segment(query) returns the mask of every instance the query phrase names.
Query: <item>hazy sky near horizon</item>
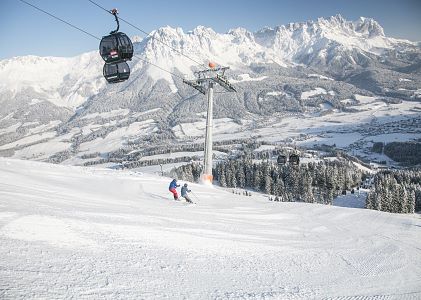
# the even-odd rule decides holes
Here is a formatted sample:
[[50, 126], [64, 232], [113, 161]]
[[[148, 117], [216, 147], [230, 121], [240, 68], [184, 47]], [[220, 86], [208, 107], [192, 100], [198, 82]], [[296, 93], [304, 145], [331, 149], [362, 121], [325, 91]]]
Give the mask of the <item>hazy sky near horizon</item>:
[[[262, 0], [256, 1], [242, 0], [226, 1], [218, 0], [210, 1], [156, 0], [152, 1], [134, 0], [93, 0], [108, 9], [118, 8], [120, 16], [147, 32], [165, 26], [180, 27], [186, 32], [200, 25], [213, 28], [216, 32], [223, 33], [233, 28], [242, 27], [254, 32], [266, 26], [273, 27], [293, 22], [300, 22], [340, 14], [347, 20], [356, 20], [361, 16], [373, 18], [379, 22], [388, 36], [416, 41], [421, 41], [421, 0], [271, 0]], [[18, 0], [2, 0], [3, 15], [0, 22], [0, 30], [3, 40], [0, 49], [0, 59], [24, 55], [55, 56], [72, 56], [98, 49], [98, 41], [32, 8]], [[98, 37], [105, 35], [116, 27], [113, 17], [86, 0], [59, 1], [55, 0], [25, 0], [81, 28]], [[143, 37], [142, 33], [122, 22], [120, 30], [131, 36], [137, 35]]]

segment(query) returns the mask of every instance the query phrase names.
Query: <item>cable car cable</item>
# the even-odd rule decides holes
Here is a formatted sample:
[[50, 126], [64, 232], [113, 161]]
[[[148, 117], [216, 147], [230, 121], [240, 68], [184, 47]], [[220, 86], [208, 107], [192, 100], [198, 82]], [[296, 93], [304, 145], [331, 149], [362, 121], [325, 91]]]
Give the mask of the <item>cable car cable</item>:
[[[50, 13], [28, 2], [24, 0], [18, 0], [23, 3], [28, 5], [50, 16], [64, 23], [69, 26], [82, 32], [98, 40], [102, 39], [98, 37], [74, 25]], [[182, 80], [184, 80], [184, 77], [172, 72], [165, 69], [155, 64], [144, 59], [137, 55], [133, 56], [144, 62], [151, 65], [156, 67], [163, 71], [168, 73], [181, 79]]]
[[84, 30], [76, 26], [75, 26], [68, 22], [44, 10], [24, 0], [18, 0], [42, 12], [64, 23], [86, 34], [96, 39], [101, 40], [100, 38], [95, 36]]
[[146, 63], [156, 67], [157, 68], [172, 75], [177, 77], [181, 79], [182, 80], [183, 80], [186, 78], [182, 76], [167, 70], [159, 66], [144, 59], [137, 55], [135, 55], [133, 56], [145, 62]]
[[[98, 37], [74, 25], [38, 7], [24, 0], [18, 0], [25, 4], [61, 22], [75, 29], [84, 33], [97, 40], [101, 40], [102, 39]], [[133, 56], [144, 62], [155, 67], [176, 77], [182, 80], [182, 82], [185, 78], [185, 77], [167, 70], [145, 59], [144, 59], [138, 55]], [[189, 57], [184, 54], [181, 53], [184, 56]], [[176, 51], [180, 53], [177, 49]], [[215, 92], [218, 93], [222, 93], [220, 92]], [[112, 14], [111, 12], [108, 13]]]
[[[153, 39], [172, 49], [174, 51], [175, 51], [185, 57], [199, 65], [203, 66], [208, 69], [208, 66], [204, 65], [206, 64], [201, 63], [194, 59], [183, 53], [179, 50], [169, 45], [163, 41], [155, 37], [149, 35], [151, 34], [133, 24], [126, 20], [120, 17], [119, 18], [119, 19], [129, 25], [138, 30], [147, 36], [149, 36]], [[93, 1], [91, 0], [87, 0], [90, 2], [101, 9], [107, 12], [108, 13], [112, 14], [110, 11]]]

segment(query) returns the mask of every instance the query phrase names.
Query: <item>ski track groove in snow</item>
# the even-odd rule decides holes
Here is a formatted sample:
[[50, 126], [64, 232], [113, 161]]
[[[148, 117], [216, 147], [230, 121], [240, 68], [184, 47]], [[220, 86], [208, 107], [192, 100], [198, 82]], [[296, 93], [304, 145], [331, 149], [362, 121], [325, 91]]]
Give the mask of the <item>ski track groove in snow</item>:
[[38, 298], [59, 299], [65, 298], [90, 299], [345, 299], [421, 299], [421, 221], [419, 215], [400, 215], [362, 209], [299, 203], [273, 203], [256, 193], [251, 197], [238, 196], [221, 189], [189, 184], [196, 196], [197, 206], [171, 200], [171, 195], [167, 190], [170, 179], [143, 174], [100, 169], [79, 168], [0, 158], [0, 299]]

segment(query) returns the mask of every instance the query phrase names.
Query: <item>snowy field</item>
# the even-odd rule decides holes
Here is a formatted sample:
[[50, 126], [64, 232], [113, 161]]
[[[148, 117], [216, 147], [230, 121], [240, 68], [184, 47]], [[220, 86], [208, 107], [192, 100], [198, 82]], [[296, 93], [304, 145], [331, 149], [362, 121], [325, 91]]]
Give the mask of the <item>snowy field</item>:
[[[286, 113], [275, 113], [271, 116], [238, 119], [226, 118], [214, 119], [213, 131], [214, 141], [219, 141], [237, 139], [254, 139], [258, 141], [277, 143], [291, 143], [296, 145], [310, 148], [321, 144], [335, 145], [355, 155], [360, 155], [368, 160], [379, 159], [374, 155], [368, 155], [365, 150], [371, 149], [372, 143], [378, 141], [387, 143], [397, 141], [409, 141], [421, 138], [421, 132], [417, 126], [421, 116], [418, 102], [403, 101], [397, 104], [386, 104], [381, 98], [355, 95], [355, 99], [343, 99], [344, 103], [349, 103], [349, 108], [354, 109], [353, 113], [336, 110], [327, 101], [320, 104], [322, 112], [308, 111], [302, 114]], [[160, 108], [128, 115], [129, 111], [125, 109], [119, 109], [109, 112], [86, 115], [83, 119], [89, 122], [80, 128], [74, 128], [67, 134], [58, 136], [52, 128], [60, 122], [51, 122], [46, 125], [37, 125], [32, 123], [18, 124], [29, 128], [27, 135], [18, 140], [0, 146], [0, 151], [9, 151], [14, 150], [10, 155], [17, 159], [46, 160], [51, 156], [62, 151], [72, 151], [71, 139], [75, 136], [85, 138], [95, 132], [105, 128], [111, 129], [106, 136], [99, 135], [95, 140], [90, 138], [78, 146], [78, 155], [63, 162], [65, 164], [82, 164], [87, 161], [80, 158], [81, 154], [102, 153], [116, 151], [139, 139], [143, 139], [152, 133], [159, 131], [158, 121], [153, 118], [132, 122], [135, 117], [157, 112]], [[204, 139], [206, 112], [200, 112], [197, 116], [202, 116], [203, 120], [190, 123], [182, 123], [171, 128], [179, 143], [188, 142], [202, 143]], [[302, 93], [301, 98], [307, 100], [313, 97], [333, 92], [319, 87]], [[12, 133], [18, 129], [17, 125], [12, 125], [4, 129], [0, 129], [0, 134]], [[266, 93], [271, 96], [280, 95], [279, 90]], [[101, 117], [110, 119], [105, 123]], [[121, 115], [121, 119], [114, 118]]]
[[[299, 203], [286, 203], [270, 202], [262, 195], [255, 194], [251, 197], [236, 195], [221, 189], [191, 184], [196, 205], [172, 201], [167, 188], [170, 179], [139, 173], [55, 165], [1, 158], [0, 164], [0, 299], [61, 299], [65, 298], [86, 299], [363, 299], [421, 299], [421, 219], [419, 215], [400, 215], [362, 209]], [[351, 206], [353, 200], [358, 206], [362, 203], [349, 195], [337, 200], [340, 206]]]
[[[357, 111], [351, 113], [334, 110], [327, 115], [307, 113], [303, 115], [275, 115], [271, 117], [266, 116], [259, 121], [254, 122], [244, 119], [240, 124], [229, 118], [214, 119], [214, 141], [227, 140], [235, 138], [253, 138], [260, 140], [276, 142], [285, 141], [292, 141], [300, 145], [310, 147], [316, 144], [333, 144], [345, 148], [356, 142], [362, 141], [366, 144], [369, 140], [381, 138], [382, 142], [405, 141], [421, 138], [419, 131], [413, 128], [395, 128], [395, 132], [385, 133], [380, 136], [370, 131], [364, 132], [365, 138], [358, 131], [367, 127], [374, 122], [380, 128], [390, 123], [412, 119], [416, 120], [420, 118], [420, 113], [413, 110], [418, 106], [417, 102], [404, 101], [398, 104], [387, 104], [377, 97], [371, 97], [355, 95], [357, 100], [343, 100], [361, 103], [357, 106], [350, 106]], [[183, 123], [172, 128], [176, 136], [181, 139], [188, 137], [196, 137], [200, 142], [205, 130], [205, 120], [192, 123]], [[319, 88], [304, 93], [301, 97], [307, 99], [315, 95], [330, 93], [323, 89]], [[321, 105], [327, 110], [332, 108], [331, 104], [325, 103]]]

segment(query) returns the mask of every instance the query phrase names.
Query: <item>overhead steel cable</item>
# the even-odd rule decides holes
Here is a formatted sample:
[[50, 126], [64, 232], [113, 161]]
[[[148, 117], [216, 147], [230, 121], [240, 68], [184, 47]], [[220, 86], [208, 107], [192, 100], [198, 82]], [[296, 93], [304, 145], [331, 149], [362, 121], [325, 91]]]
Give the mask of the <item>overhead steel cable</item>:
[[56, 19], [78, 30], [96, 39], [101, 40], [100, 38], [78, 27], [56, 16], [34, 5], [24, 0], [18, 0], [20, 1], [50, 16], [51, 17]]
[[[149, 33], [135, 25], [128, 21], [120, 17], [118, 17], [119, 19], [129, 25], [138, 30], [147, 36], [149, 36], [153, 39], [159, 42], [168, 47], [174, 51], [187, 58], [192, 61], [198, 65], [200, 65], [206, 68], [209, 68], [203, 63], [201, 63], [187, 55], [182, 52], [174, 47], [159, 39], [153, 36]], [[90, 0], [87, 0], [90, 2], [101, 9], [108, 13], [112, 14], [110, 10], [108, 10], [100, 5], [94, 1]]]
[[[24, 0], [18, 0], [25, 4], [34, 8], [35, 9], [44, 13], [55, 19], [60, 21], [71, 27], [84, 33], [98, 40], [102, 39], [98, 37], [74, 25], [50, 13], [28, 2]], [[184, 77], [172, 72], [165, 69], [153, 63], [148, 61], [137, 55], [133, 56], [144, 62], [158, 68], [163, 71], [168, 73], [181, 79], [182, 80], [184, 80]]]
[[159, 69], [172, 75], [177, 77], [182, 80], [186, 79], [185, 78], [185, 77], [172, 72], [165, 69], [149, 61], [142, 58], [138, 55], [134, 55], [134, 57], [135, 57], [142, 61]]

